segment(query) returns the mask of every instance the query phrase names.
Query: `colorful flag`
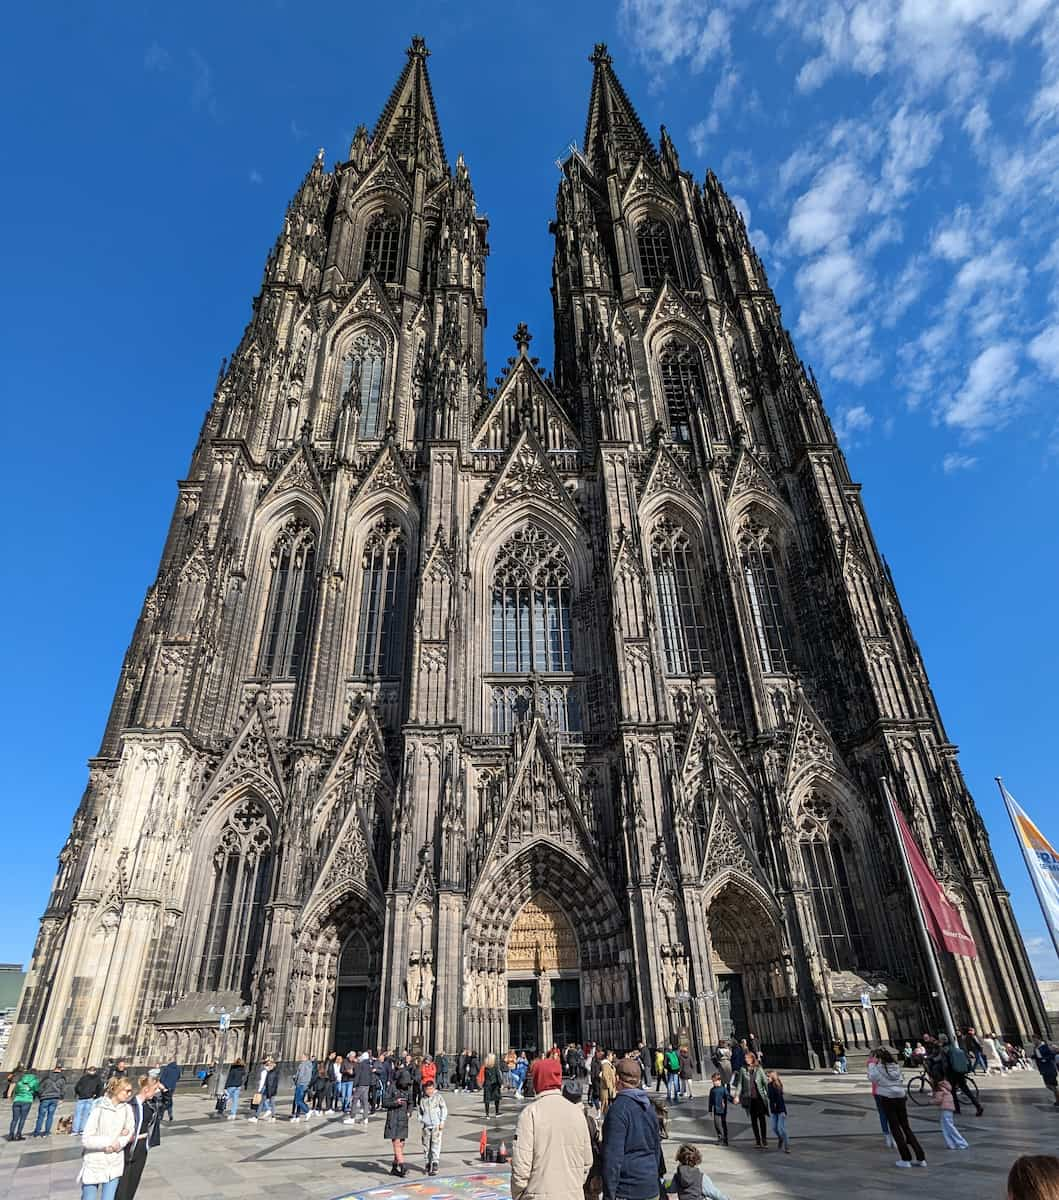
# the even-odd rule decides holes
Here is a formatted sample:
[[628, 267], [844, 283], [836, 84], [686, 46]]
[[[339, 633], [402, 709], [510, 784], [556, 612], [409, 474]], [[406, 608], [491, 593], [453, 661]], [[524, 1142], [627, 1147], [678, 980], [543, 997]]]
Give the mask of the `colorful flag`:
[[933, 875], [913, 836], [899, 808], [893, 802], [893, 811], [905, 852], [916, 886], [926, 927], [935, 945], [957, 955], [977, 957], [976, 946], [959, 913], [945, 895], [940, 885]]
[[999, 778], [998, 783], [1006, 804], [1046, 921], [1054, 944], [1059, 952], [1059, 855], [1024, 811], [1007, 791]]

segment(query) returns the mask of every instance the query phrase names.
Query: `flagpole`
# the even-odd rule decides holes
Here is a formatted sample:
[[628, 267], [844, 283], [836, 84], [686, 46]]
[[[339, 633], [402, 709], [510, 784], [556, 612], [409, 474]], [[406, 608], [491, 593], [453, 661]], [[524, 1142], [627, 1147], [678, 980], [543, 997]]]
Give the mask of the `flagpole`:
[[1023, 859], [1034, 890], [1057, 954], [1059, 954], [1059, 932], [1054, 928], [1045, 899], [1042, 894], [1036, 872], [1032, 869], [1028, 857], [1029, 849], [1018, 826], [1012, 806], [1012, 798], [1004, 786], [1001, 776], [994, 777], [1002, 796], [1018, 844], [1022, 853]]
[[892, 826], [897, 842], [907, 884], [911, 893], [923, 953], [941, 1010], [947, 1034], [951, 1041], [956, 1041], [956, 1030], [933, 944], [928, 931], [923, 913], [918, 889], [911, 868], [896, 817], [895, 801], [888, 777], [883, 776], [880, 781], [886, 800]]

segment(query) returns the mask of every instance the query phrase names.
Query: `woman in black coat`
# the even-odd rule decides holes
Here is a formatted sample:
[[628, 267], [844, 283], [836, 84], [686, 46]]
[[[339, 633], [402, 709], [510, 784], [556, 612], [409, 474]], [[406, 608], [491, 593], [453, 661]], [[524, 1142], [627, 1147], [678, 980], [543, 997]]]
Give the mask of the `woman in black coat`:
[[488, 1120], [491, 1104], [495, 1110], [495, 1115], [499, 1117], [499, 1106], [502, 1088], [502, 1075], [495, 1054], [490, 1053], [486, 1057], [483, 1072], [483, 1089], [486, 1119]]
[[408, 1071], [402, 1069], [397, 1072], [393, 1086], [387, 1091], [383, 1101], [383, 1107], [387, 1112], [384, 1136], [392, 1142], [394, 1159], [389, 1174], [401, 1177], [407, 1174], [407, 1166], [404, 1160], [404, 1143], [408, 1136], [411, 1077]]

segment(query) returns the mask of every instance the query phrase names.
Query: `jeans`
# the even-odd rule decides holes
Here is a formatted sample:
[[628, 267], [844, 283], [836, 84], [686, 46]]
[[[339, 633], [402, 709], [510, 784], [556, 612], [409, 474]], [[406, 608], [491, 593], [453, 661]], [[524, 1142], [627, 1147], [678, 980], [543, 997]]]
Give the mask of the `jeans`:
[[262, 1117], [269, 1115], [274, 1117], [275, 1103], [274, 1097], [263, 1096], [259, 1109], [258, 1117]]
[[50, 1135], [55, 1113], [58, 1103], [58, 1099], [41, 1099], [38, 1103], [38, 1111], [33, 1136], [37, 1136], [41, 1134]]
[[954, 1112], [946, 1110], [941, 1110], [941, 1128], [943, 1137], [948, 1148], [953, 1149], [965, 1149], [969, 1146], [967, 1142], [955, 1127], [954, 1118]]
[[339, 1083], [338, 1087], [342, 1110], [348, 1114], [350, 1108], [353, 1090], [353, 1081], [351, 1080], [343, 1080]]
[[680, 1083], [679, 1073], [675, 1071], [667, 1070], [666, 1075], [666, 1079], [667, 1101], [674, 1103], [679, 1103]]
[[294, 1090], [293, 1106], [294, 1116], [299, 1117], [304, 1116], [310, 1111], [304, 1099], [306, 1091], [306, 1085], [296, 1084]]
[[786, 1123], [787, 1117], [787, 1113], [774, 1113], [771, 1118], [773, 1131], [777, 1138], [781, 1146], [786, 1150], [789, 1146], [789, 1138], [787, 1134]]
[[120, 1176], [104, 1183], [82, 1183], [81, 1200], [113, 1200], [120, 1182]]
[[237, 1116], [239, 1101], [241, 1093], [241, 1087], [229, 1087], [225, 1089], [229, 1104], [229, 1116], [233, 1117]]
[[12, 1112], [9, 1130], [9, 1138], [13, 1139], [22, 1136], [22, 1132], [30, 1111], [32, 1102], [12, 1102]]
[[80, 1134], [83, 1130], [87, 1120], [90, 1111], [95, 1103], [95, 1099], [78, 1099], [76, 1102], [71, 1134]]
[[847, 1060], [845, 1055], [836, 1057], [836, 1069], [838, 1073], [845, 1074], [847, 1073]]
[[888, 1120], [879, 1096], [875, 1094], [874, 1098], [879, 1116], [882, 1133], [889, 1138], [890, 1130]]

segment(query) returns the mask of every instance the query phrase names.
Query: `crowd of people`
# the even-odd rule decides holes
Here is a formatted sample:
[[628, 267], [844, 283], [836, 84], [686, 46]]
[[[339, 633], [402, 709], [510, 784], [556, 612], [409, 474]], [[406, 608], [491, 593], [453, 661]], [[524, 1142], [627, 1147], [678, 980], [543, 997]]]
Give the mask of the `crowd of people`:
[[[701, 1150], [687, 1143], [678, 1147], [674, 1172], [668, 1183], [662, 1144], [668, 1138], [669, 1105], [692, 1099], [698, 1068], [687, 1045], [676, 1038], [659, 1047], [640, 1045], [622, 1055], [594, 1044], [555, 1046], [540, 1059], [512, 1049], [501, 1057], [466, 1048], [456, 1056], [362, 1050], [316, 1058], [302, 1053], [291, 1071], [291, 1123], [329, 1116], [365, 1126], [378, 1113], [392, 1148], [391, 1175], [404, 1177], [411, 1116], [418, 1118], [427, 1175], [439, 1172], [450, 1089], [482, 1094], [486, 1125], [498, 1119], [505, 1090], [518, 1100], [536, 1099], [520, 1111], [512, 1152], [512, 1194], [515, 1200], [570, 1196], [596, 1200], [651, 1200], [667, 1192], [684, 1200], [725, 1200], [701, 1168]], [[70, 1083], [61, 1063], [43, 1074], [21, 1066], [7, 1076], [12, 1108], [9, 1142], [69, 1133], [82, 1139], [82, 1200], [132, 1200], [164, 1119], [173, 1120], [174, 1095], [183, 1072], [177, 1063], [158, 1064], [134, 1080], [125, 1059], [118, 1059], [104, 1072], [89, 1066], [73, 1083], [73, 1115], [55, 1120]], [[1037, 1068], [1058, 1107], [1057, 1048], [1041, 1037], [1027, 1050], [998, 1044], [998, 1039], [967, 1029], [957, 1039], [930, 1036], [871, 1051], [866, 1070], [886, 1146], [898, 1150], [897, 1168], [927, 1167], [925, 1151], [908, 1122], [906, 1068], [920, 1068], [929, 1082], [945, 1147], [956, 1152], [969, 1148], [957, 1125], [962, 1099], [980, 1116], [984, 1108], [966, 1081], [972, 1073]], [[757, 1150], [769, 1147], [769, 1124], [777, 1151], [792, 1153], [784, 1082], [752, 1033], [742, 1040], [721, 1040], [711, 1051], [706, 1113], [718, 1146], [730, 1145], [729, 1109], [743, 1110]], [[210, 1063], [196, 1073], [203, 1089], [214, 1088], [214, 1118], [238, 1121], [243, 1102], [248, 1122], [274, 1122], [282, 1072], [275, 1058], [268, 1056], [251, 1066], [239, 1058], [223, 1067]], [[1048, 1176], [1044, 1159], [1023, 1159], [1011, 1195], [1018, 1200], [1059, 1200], [1059, 1192], [1025, 1190]], [[845, 1046], [837, 1038], [831, 1047], [835, 1071], [849, 1071]], [[38, 1110], [33, 1131], [23, 1133], [34, 1101]], [[566, 1101], [578, 1105], [584, 1119], [572, 1119]]]

